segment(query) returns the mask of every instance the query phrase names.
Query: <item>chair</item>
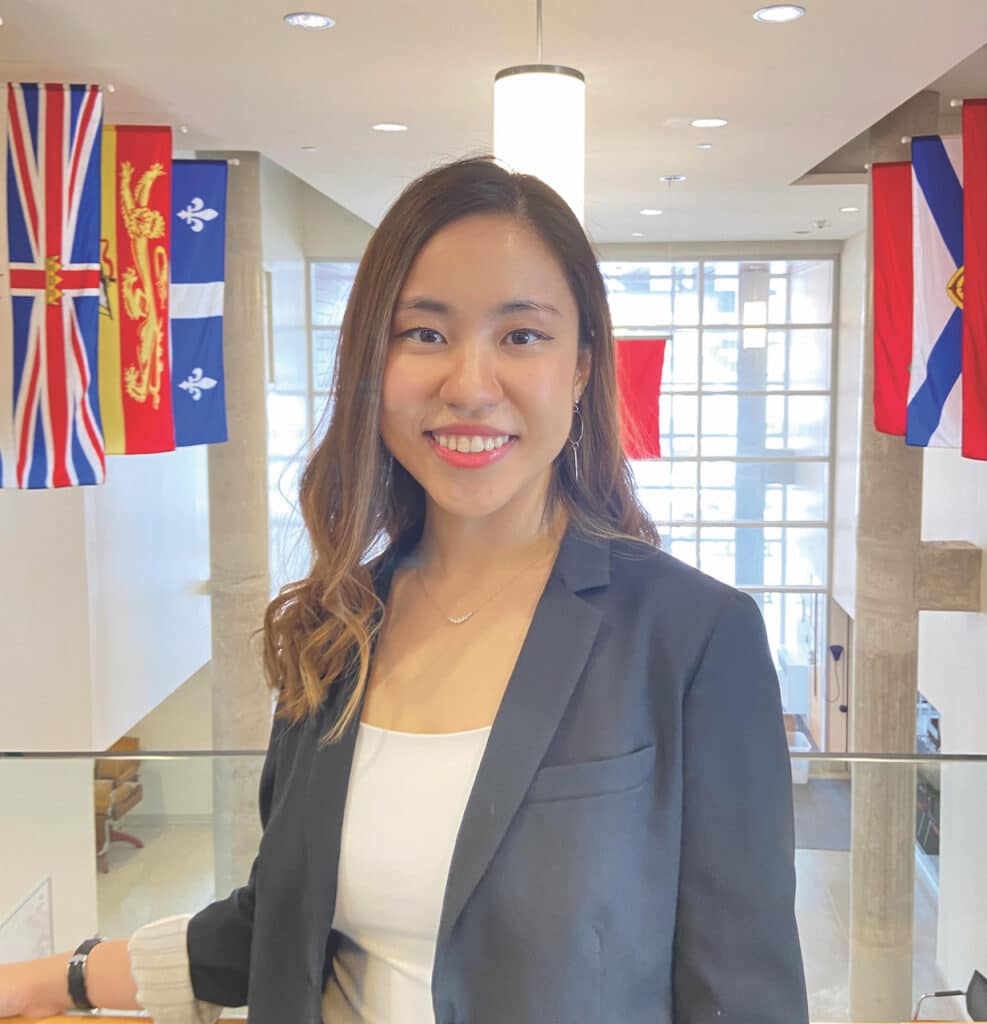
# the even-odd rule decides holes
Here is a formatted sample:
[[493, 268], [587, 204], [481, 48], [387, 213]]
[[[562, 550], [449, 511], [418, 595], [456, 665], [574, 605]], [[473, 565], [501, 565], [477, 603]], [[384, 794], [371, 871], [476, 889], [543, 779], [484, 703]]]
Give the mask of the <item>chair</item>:
[[[126, 842], [137, 848], [143, 848], [144, 844], [139, 838], [116, 828], [114, 823], [119, 821], [142, 799], [142, 788], [139, 778], [139, 760], [96, 758], [94, 771], [95, 819], [95, 832], [98, 868], [102, 874], [109, 871], [108, 854], [110, 843], [117, 841]], [[136, 752], [139, 748], [139, 741], [136, 737], [124, 736], [108, 749], [113, 752]]]
[[918, 1022], [922, 1004], [925, 1000], [955, 996], [966, 996], [966, 1010], [971, 1019], [976, 1022], [987, 1021], [987, 979], [979, 971], [975, 970], [967, 990], [946, 990], [923, 994], [916, 1005], [913, 1020]]

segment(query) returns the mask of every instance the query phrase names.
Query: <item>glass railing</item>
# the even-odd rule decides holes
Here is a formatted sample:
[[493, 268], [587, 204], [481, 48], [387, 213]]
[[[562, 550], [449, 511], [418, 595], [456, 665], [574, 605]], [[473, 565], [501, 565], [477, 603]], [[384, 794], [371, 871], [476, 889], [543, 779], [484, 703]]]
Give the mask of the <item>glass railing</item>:
[[[796, 829], [797, 909], [813, 1022], [908, 1020], [923, 993], [966, 989], [976, 968], [987, 974], [987, 815], [987, 757], [934, 757], [792, 754]], [[118, 754], [0, 754], [0, 822], [4, 836], [0, 890], [0, 963], [32, 958], [71, 948], [88, 934], [124, 939], [143, 923], [172, 914], [195, 911], [245, 879], [258, 840], [256, 792], [263, 754], [252, 751]], [[961, 995], [924, 1002], [921, 1019], [948, 1021], [968, 1020]]]

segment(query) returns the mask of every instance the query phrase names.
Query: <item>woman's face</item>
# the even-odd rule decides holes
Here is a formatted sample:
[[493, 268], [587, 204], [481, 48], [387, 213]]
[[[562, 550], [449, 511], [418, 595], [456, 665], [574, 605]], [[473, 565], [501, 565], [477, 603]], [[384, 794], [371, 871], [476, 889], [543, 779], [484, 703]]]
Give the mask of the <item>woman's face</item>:
[[588, 352], [579, 357], [577, 305], [555, 256], [533, 229], [508, 216], [482, 214], [458, 220], [438, 232], [419, 252], [404, 283], [393, 315], [390, 346], [384, 374], [381, 434], [389, 451], [421, 485], [432, 502], [450, 514], [477, 519], [509, 507], [545, 501], [553, 463], [569, 436], [574, 401], [581, 395], [588, 370]]

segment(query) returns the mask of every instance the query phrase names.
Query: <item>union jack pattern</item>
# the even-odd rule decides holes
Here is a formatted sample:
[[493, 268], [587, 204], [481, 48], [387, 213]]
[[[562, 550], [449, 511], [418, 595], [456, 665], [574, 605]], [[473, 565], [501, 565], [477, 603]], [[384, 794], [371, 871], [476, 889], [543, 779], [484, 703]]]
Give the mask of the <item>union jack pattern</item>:
[[96, 382], [100, 281], [100, 155], [102, 96], [97, 85], [10, 84], [2, 92], [0, 146], [4, 171], [0, 178], [0, 275], [6, 269], [5, 294], [0, 295], [0, 487], [45, 488], [101, 483], [105, 475], [105, 456]]

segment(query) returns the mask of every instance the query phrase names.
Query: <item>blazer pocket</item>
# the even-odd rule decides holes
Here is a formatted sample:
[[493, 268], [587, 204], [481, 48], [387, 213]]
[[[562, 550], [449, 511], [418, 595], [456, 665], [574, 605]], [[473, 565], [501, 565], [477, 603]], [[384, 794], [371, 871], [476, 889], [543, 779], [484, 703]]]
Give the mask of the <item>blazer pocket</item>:
[[538, 770], [526, 798], [528, 802], [570, 799], [600, 795], [631, 789], [641, 785], [651, 773], [656, 758], [656, 749], [654, 743], [632, 752], [607, 759], [546, 766]]

